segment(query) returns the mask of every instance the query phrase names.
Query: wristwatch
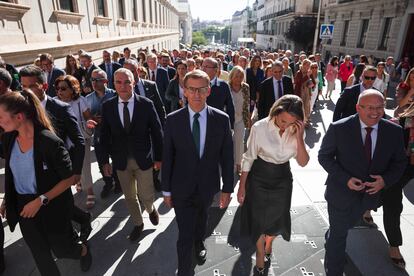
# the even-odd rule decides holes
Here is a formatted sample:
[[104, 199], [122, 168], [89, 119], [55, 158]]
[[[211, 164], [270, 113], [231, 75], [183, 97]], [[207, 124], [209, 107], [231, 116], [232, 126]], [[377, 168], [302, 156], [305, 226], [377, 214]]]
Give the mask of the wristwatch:
[[48, 197], [43, 194], [39, 196], [41, 201], [42, 205], [46, 205], [50, 202], [49, 201]]

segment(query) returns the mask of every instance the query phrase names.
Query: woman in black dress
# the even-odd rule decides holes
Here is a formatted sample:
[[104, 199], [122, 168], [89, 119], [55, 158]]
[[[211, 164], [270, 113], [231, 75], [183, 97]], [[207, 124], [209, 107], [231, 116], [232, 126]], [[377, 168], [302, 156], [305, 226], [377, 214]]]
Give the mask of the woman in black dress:
[[297, 95], [285, 95], [276, 101], [269, 112], [269, 116], [255, 123], [252, 128], [248, 141], [248, 151], [243, 155], [242, 170], [237, 198], [242, 207], [241, 216], [241, 231], [243, 235], [248, 235], [256, 245], [256, 263], [254, 275], [265, 275], [265, 270], [270, 264], [270, 257], [272, 250], [272, 243], [276, 235], [280, 235], [289, 242], [291, 231], [290, 209], [292, 190], [292, 175], [290, 170], [289, 159], [295, 158], [299, 165], [303, 167], [309, 162], [309, 156], [304, 141], [304, 114], [302, 101]]

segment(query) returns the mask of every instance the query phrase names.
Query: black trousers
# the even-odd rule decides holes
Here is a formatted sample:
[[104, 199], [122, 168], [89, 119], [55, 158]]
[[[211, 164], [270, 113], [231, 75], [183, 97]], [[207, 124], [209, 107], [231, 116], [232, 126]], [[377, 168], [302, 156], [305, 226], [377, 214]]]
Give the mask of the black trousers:
[[173, 197], [173, 202], [179, 231], [177, 244], [178, 266], [178, 276], [190, 276], [194, 275], [194, 270], [192, 264], [192, 259], [193, 246], [204, 241], [206, 233], [208, 214], [208, 210], [211, 205], [213, 198], [212, 198], [207, 201], [202, 200], [199, 195], [195, 195], [187, 200], [175, 200]]
[[[59, 226], [59, 232], [55, 226], [52, 232], [48, 224], [54, 223], [53, 217], [47, 217], [47, 213], [43, 212], [42, 208], [48, 208], [42, 206], [34, 218], [24, 218], [20, 217], [19, 222], [20, 227], [23, 237], [31, 252], [41, 276], [59, 276], [60, 273], [52, 255], [52, 251], [57, 258], [63, 258], [80, 259], [82, 246], [74, 241], [72, 234], [73, 230], [68, 216], [67, 224]], [[17, 201], [18, 205], [18, 212], [20, 213], [24, 206], [24, 205], [37, 197], [36, 195], [18, 195]]]
[[414, 177], [414, 165], [408, 164], [404, 173], [401, 179], [395, 184], [382, 192], [383, 218], [384, 227], [389, 244], [393, 247], [397, 247], [402, 245], [402, 236], [400, 226], [400, 217], [403, 209], [402, 198], [403, 200], [402, 190], [407, 183]]
[[354, 204], [348, 209], [338, 209], [328, 202], [328, 210], [330, 227], [326, 234], [325, 255], [324, 265], [327, 276], [342, 276], [343, 274], [346, 257], [346, 242], [349, 228], [350, 230], [361, 217], [365, 210], [362, 207], [361, 201]]

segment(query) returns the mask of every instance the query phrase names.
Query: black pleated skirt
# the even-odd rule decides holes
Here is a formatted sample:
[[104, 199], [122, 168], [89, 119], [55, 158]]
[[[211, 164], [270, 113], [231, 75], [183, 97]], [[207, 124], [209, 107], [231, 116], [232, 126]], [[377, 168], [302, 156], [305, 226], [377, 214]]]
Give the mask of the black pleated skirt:
[[291, 225], [290, 210], [292, 191], [292, 176], [289, 163], [277, 164], [270, 163], [258, 158], [254, 162], [248, 175], [246, 186], [246, 194], [244, 203], [241, 210], [241, 235], [250, 236], [251, 240], [255, 243], [262, 234], [274, 236], [280, 235], [289, 242], [291, 234]]

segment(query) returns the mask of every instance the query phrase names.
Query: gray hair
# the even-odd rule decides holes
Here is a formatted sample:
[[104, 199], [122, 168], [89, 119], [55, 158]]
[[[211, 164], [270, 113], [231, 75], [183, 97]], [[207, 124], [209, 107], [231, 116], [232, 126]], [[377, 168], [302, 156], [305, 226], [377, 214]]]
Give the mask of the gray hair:
[[133, 73], [129, 70], [125, 68], [119, 68], [119, 69], [115, 71], [114, 76], [114, 80], [118, 74], [124, 74], [128, 76], [133, 80], [134, 80], [134, 78]]
[[281, 61], [277, 60], [273, 62], [272, 65], [272, 69], [276, 68], [274, 67], [278, 67], [282, 69], [283, 69], [283, 63]]
[[133, 59], [128, 59], [124, 61], [124, 64], [129, 64], [133, 66], [134, 66], [135, 69], [138, 69], [139, 65], [137, 61]]
[[93, 73], [98, 74], [105, 78], [105, 79], [109, 78], [107, 76], [107, 74], [104, 70], [100, 69], [95, 69], [92, 71], [92, 75]]

